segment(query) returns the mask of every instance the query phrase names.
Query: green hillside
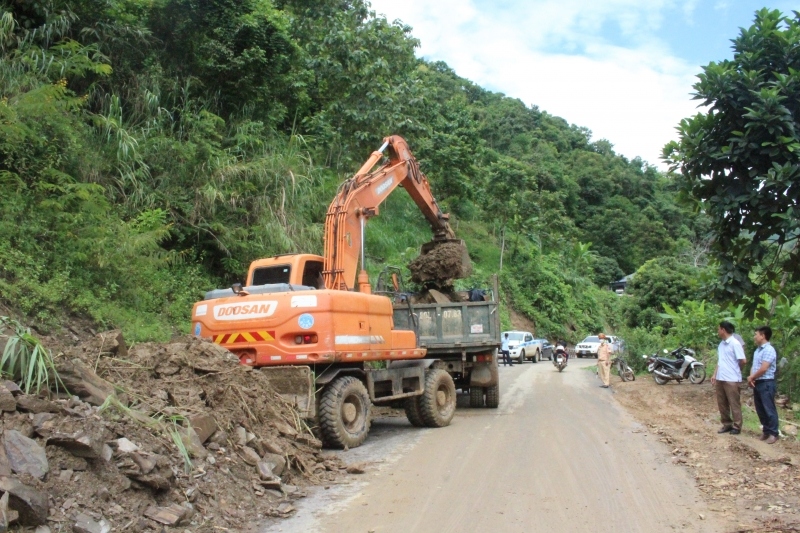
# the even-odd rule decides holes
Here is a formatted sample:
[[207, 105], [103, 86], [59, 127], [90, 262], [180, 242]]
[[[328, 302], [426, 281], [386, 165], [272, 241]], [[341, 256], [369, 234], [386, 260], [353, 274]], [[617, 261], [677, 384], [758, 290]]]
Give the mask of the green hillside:
[[[590, 131], [458, 77], [447, 65], [415, 58], [416, 41], [408, 28], [372, 15], [363, 1], [246, 0], [236, 1], [141, 0], [6, 2], [0, 2], [0, 299], [43, 328], [55, 326], [71, 314], [87, 316], [103, 326], [121, 327], [133, 339], [162, 339], [187, 330], [190, 305], [208, 289], [241, 279], [251, 259], [283, 252], [321, 252], [323, 215], [337, 185], [357, 169], [387, 134], [400, 134], [408, 140], [442, 205], [452, 213], [456, 232], [467, 241], [476, 269], [464, 286], [483, 285], [498, 270], [503, 247], [502, 289], [507, 301], [537, 324], [539, 335], [565, 335], [575, 340], [590, 330], [623, 325], [619, 299], [606, 285], [661, 255], [680, 257], [707, 234], [707, 222], [676, 205], [676, 184], [653, 166], [615, 154], [611, 141], [593, 139]], [[369, 224], [366, 260], [373, 276], [384, 264], [405, 265], [430, 234], [420, 214], [402, 192], [396, 193]]]

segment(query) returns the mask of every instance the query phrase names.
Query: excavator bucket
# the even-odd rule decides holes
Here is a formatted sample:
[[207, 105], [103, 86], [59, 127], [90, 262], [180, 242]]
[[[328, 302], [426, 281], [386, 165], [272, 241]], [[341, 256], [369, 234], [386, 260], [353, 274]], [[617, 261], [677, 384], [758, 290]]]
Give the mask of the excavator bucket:
[[411, 262], [408, 266], [412, 274], [412, 281], [432, 286], [445, 287], [451, 286], [454, 280], [468, 277], [472, 273], [471, 261], [464, 241], [459, 239], [444, 239], [433, 241], [423, 244], [420, 255]]

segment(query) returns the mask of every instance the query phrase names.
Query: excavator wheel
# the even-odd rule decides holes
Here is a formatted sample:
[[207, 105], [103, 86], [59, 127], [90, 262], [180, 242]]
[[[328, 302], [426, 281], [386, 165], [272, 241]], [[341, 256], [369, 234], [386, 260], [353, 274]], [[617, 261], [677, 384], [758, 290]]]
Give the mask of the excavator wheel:
[[425, 423], [421, 416], [419, 404], [420, 395], [404, 399], [404, 409], [407, 418], [412, 425], [416, 427], [425, 427]]
[[370, 416], [371, 404], [368, 393], [362, 382], [353, 376], [341, 376], [332, 381], [323, 391], [320, 403], [319, 416], [322, 439], [328, 447], [337, 448], [354, 448], [362, 444], [368, 435], [371, 421]]
[[480, 408], [484, 407], [484, 391], [482, 387], [470, 387], [470, 399], [469, 403], [471, 408]]
[[455, 413], [456, 407], [456, 389], [452, 377], [442, 369], [432, 369], [426, 372], [425, 378], [424, 391], [419, 400], [420, 413], [424, 422], [427, 427], [444, 427], [449, 425]]

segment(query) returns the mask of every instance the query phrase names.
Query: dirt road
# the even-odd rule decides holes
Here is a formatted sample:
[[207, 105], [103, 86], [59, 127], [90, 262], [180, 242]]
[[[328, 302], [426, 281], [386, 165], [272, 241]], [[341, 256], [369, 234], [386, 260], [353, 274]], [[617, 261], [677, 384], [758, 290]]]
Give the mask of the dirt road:
[[497, 410], [460, 408], [450, 428], [414, 430], [403, 417], [378, 418], [374, 423], [374, 432], [364, 447], [340, 454], [347, 463], [366, 462], [366, 474], [352, 477], [346, 484], [320, 489], [302, 502], [295, 518], [266, 527], [265, 533], [301, 531], [325, 533], [380, 532], [453, 532], [476, 531], [521, 532], [579, 531], [650, 532], [683, 530], [705, 532], [729, 531], [733, 528], [709, 511], [686, 471], [672, 462], [666, 445], [636, 437], [644, 429], [613, 400], [613, 390], [601, 389], [593, 372], [580, 369], [594, 364], [593, 360], [576, 360], [560, 375], [549, 362], [501, 368], [501, 407]]

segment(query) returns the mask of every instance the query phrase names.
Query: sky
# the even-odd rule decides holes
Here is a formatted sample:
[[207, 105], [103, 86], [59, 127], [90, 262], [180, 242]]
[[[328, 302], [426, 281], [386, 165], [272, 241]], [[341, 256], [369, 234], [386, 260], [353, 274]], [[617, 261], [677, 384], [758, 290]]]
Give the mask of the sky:
[[631, 159], [637, 157], [666, 170], [660, 158], [663, 145], [677, 138], [676, 127], [682, 119], [700, 112], [690, 93], [702, 66], [732, 57], [731, 42], [743, 28], [752, 25], [755, 11], [763, 7], [780, 10], [789, 16], [792, 9], [800, 10], [797, 3], [779, 0], [767, 5], [749, 0], [403, 0], [371, 0], [372, 9], [392, 22], [397, 19], [412, 27], [412, 35], [421, 41], [417, 55], [431, 61], [444, 61], [459, 75], [489, 90], [500, 92], [592, 131], [594, 140], [605, 139], [613, 143], [615, 151]]

